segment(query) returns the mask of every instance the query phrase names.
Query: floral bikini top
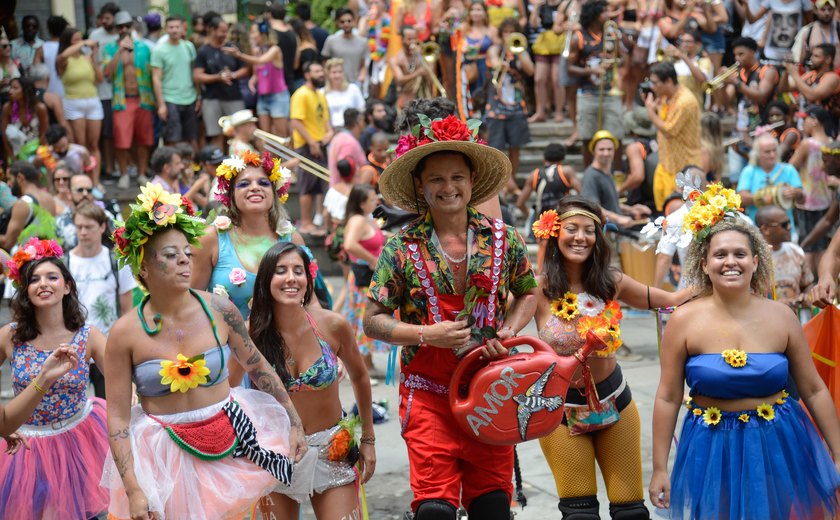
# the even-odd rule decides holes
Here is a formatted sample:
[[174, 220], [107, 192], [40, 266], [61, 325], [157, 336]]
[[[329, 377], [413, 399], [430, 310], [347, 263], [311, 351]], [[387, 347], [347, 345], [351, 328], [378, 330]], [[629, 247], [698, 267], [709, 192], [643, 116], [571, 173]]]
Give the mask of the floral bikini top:
[[293, 378], [284, 382], [287, 391], [291, 392], [320, 390], [329, 387], [337, 378], [337, 359], [335, 354], [320, 332], [313, 318], [306, 312], [307, 318], [311, 326], [320, 346], [322, 354], [310, 367], [297, 378]]
[[585, 344], [586, 332], [591, 328], [608, 345], [608, 351], [593, 351], [590, 356], [606, 358], [615, 357], [615, 352], [621, 344], [619, 323], [622, 317], [619, 303], [615, 299], [606, 302], [588, 294], [567, 292], [563, 297], [551, 302], [551, 315], [539, 332], [539, 338], [549, 344], [559, 355], [572, 355]]
[[[76, 332], [70, 345], [78, 354], [79, 359], [78, 366], [63, 376], [50, 388], [26, 423], [28, 425], [42, 426], [69, 419], [81, 411], [88, 400], [86, 393], [89, 380], [89, 366], [87, 358], [86, 348], [91, 326], [85, 325]], [[13, 344], [11, 363], [13, 388], [16, 395], [22, 392], [40, 374], [43, 363], [52, 352], [38, 349], [27, 342]], [[12, 322], [11, 326], [14, 330], [18, 324]]]

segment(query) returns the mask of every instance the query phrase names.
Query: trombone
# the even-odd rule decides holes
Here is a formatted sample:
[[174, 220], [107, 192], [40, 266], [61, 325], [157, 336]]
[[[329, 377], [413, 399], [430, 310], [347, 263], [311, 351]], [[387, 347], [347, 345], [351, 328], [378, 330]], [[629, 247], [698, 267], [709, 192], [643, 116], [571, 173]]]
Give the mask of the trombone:
[[711, 79], [703, 84], [704, 91], [708, 94], [710, 94], [724, 86], [729, 77], [737, 73], [740, 66], [740, 62], [735, 62], [734, 64]]
[[[775, 129], [784, 126], [785, 122], [780, 120], [770, 124], [761, 127], [749, 133], [749, 137], [755, 137], [762, 131], [767, 131]], [[738, 136], [732, 137], [722, 141], [722, 147], [727, 147], [740, 142], [745, 138], [743, 134]]]
[[420, 48], [421, 62], [421, 66], [427, 70], [433, 86], [437, 89], [441, 97], [447, 97], [446, 91], [443, 85], [438, 78], [431, 66], [436, 63], [440, 55], [440, 46], [436, 43], [431, 41], [422, 44]]
[[[527, 47], [527, 39], [525, 35], [518, 32], [514, 32], [507, 37], [505, 44], [505, 50], [516, 56], [525, 51]], [[498, 86], [502, 79], [505, 70], [505, 66], [509, 64], [511, 60], [506, 57], [499, 65], [494, 68], [492, 78], [492, 83], [494, 86]]]
[[258, 129], [254, 131], [254, 136], [264, 141], [265, 148], [279, 157], [284, 160], [298, 159], [300, 162], [300, 167], [304, 170], [319, 178], [328, 182], [330, 181], [330, 173], [327, 168], [305, 157], [286, 146], [290, 142], [290, 138], [284, 138]]

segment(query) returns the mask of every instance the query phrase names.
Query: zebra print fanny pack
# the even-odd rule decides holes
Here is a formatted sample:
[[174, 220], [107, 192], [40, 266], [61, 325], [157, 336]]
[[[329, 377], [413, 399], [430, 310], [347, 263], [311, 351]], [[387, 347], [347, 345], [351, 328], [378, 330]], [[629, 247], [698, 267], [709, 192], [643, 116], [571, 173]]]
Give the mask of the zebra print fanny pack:
[[234, 457], [246, 457], [254, 463], [267, 471], [279, 481], [288, 486], [290, 486], [293, 467], [292, 461], [287, 457], [261, 447], [258, 442], [254, 425], [235, 400], [231, 399], [219, 412], [208, 418], [197, 422], [176, 424], [166, 423], [149, 413], [149, 417], [160, 424], [177, 445], [192, 455], [204, 460], [218, 460], [230, 455]]

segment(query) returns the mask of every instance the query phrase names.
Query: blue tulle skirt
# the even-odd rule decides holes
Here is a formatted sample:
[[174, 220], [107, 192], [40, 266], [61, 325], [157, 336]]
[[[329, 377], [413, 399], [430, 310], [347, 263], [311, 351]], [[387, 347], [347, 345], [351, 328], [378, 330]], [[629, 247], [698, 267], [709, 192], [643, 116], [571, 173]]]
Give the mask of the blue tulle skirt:
[[840, 477], [825, 445], [799, 402], [788, 398], [784, 404], [773, 404], [774, 417], [770, 420], [760, 417], [756, 410], [741, 412], [722, 412], [719, 424], [707, 425], [703, 416], [688, 411], [684, 421], [671, 478], [670, 517], [676, 519], [709, 520], [813, 520], [829, 518], [838, 510], [838, 489]]

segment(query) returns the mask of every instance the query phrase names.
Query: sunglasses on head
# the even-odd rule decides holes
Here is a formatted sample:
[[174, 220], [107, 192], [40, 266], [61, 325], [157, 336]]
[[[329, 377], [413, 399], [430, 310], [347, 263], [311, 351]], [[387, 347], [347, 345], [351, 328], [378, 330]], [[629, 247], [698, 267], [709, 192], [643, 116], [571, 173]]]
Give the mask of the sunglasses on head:
[[[254, 180], [242, 180], [235, 183], [235, 189], [244, 189], [249, 187]], [[272, 186], [271, 180], [265, 178], [261, 178], [256, 180], [256, 182], [259, 187], [268, 188]]]

